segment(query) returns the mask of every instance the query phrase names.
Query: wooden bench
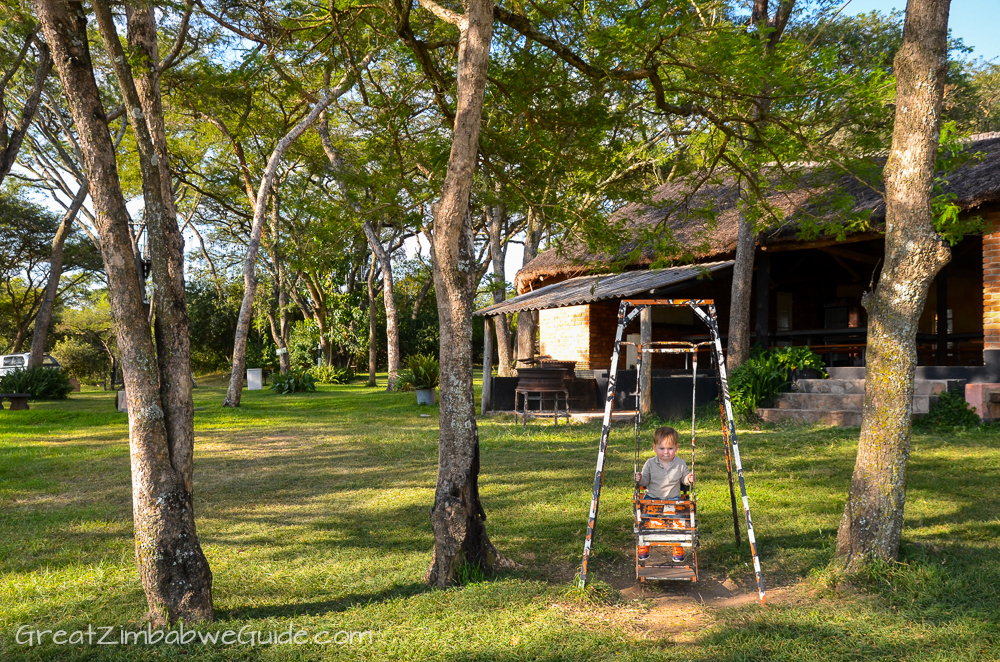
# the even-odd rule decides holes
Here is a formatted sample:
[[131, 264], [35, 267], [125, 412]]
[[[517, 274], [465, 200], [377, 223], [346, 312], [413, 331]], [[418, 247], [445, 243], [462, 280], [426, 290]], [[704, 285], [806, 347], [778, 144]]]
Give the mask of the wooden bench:
[[29, 394], [0, 394], [0, 409], [3, 409], [3, 400], [10, 400], [10, 406], [8, 409], [11, 411], [16, 411], [29, 410], [28, 399], [32, 396]]

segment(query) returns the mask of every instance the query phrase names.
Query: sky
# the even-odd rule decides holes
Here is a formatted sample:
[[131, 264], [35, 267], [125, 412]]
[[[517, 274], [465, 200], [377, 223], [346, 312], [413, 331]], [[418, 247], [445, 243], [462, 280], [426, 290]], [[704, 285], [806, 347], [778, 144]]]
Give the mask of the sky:
[[[966, 45], [974, 48], [971, 59], [982, 57], [988, 60], [1000, 58], [1000, 40], [996, 31], [1000, 30], [1000, 0], [952, 0], [949, 18], [949, 27], [953, 38], [961, 38]], [[895, 9], [905, 10], [906, 0], [850, 0], [842, 12], [846, 15], [854, 15], [876, 11], [888, 13]], [[523, 257], [522, 245], [512, 243], [509, 247], [505, 267], [507, 280], [512, 283], [517, 272], [521, 268]]]
[[[965, 44], [974, 48], [973, 58], [983, 57], [988, 60], [1000, 57], [1000, 43], [995, 32], [1000, 26], [1000, 0], [952, 0], [949, 18], [949, 26], [952, 36], [963, 39]], [[894, 9], [905, 10], [906, 0], [851, 0], [844, 10], [844, 14], [853, 15], [875, 11], [887, 13]]]

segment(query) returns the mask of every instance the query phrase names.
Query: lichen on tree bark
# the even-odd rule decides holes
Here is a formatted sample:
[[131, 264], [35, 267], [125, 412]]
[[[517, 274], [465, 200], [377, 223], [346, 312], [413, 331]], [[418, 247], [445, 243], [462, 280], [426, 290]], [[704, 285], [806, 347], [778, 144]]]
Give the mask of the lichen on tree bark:
[[933, 188], [947, 60], [947, 26], [950, 0], [910, 0], [907, 7], [902, 46], [894, 62], [897, 81], [896, 115], [891, 152], [885, 169], [886, 201], [885, 265], [875, 289], [862, 300], [869, 314], [866, 360], [866, 384], [859, 447], [847, 502], [838, 533], [837, 554], [850, 572], [875, 559], [890, 560], [897, 558], [903, 522], [912, 420], [912, 402], [916, 357], [915, 336], [930, 284], [940, 269], [950, 260], [950, 250], [933, 228]]

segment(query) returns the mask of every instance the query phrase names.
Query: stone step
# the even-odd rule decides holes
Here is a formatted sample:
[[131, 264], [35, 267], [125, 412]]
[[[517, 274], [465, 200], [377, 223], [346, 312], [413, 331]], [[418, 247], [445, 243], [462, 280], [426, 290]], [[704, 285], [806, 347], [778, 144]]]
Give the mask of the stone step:
[[[781, 393], [775, 398], [774, 409], [787, 410], [797, 410], [862, 411], [864, 394], [791, 393]], [[927, 414], [930, 406], [936, 400], [938, 396], [914, 395], [913, 402], [913, 414]]]
[[843, 379], [800, 379], [793, 383], [792, 387], [793, 391], [804, 393], [845, 394], [864, 394], [864, 379], [855, 380]]
[[775, 399], [775, 408], [782, 409], [806, 409], [829, 410], [854, 410], [858, 411], [862, 409], [864, 394], [839, 394], [808, 392], [790, 392], [779, 394]]
[[[793, 391], [800, 393], [856, 394], [864, 394], [865, 379], [800, 379], [793, 383]], [[928, 380], [916, 379], [914, 383], [914, 396], [926, 396], [937, 395], [948, 390], [949, 380]]]
[[771, 408], [769, 409], [758, 409], [758, 413], [765, 422], [774, 423], [788, 421], [799, 423], [821, 424], [844, 427], [860, 427], [863, 413], [859, 410], [795, 409], [783, 409]]

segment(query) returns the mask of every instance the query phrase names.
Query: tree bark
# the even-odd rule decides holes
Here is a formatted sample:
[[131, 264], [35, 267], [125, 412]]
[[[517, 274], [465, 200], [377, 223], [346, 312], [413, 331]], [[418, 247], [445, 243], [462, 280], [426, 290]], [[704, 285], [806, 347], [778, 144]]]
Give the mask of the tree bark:
[[[738, 235], [734, 261], [726, 360], [727, 370], [731, 373], [748, 358], [750, 350], [750, 338], [749, 317], [753, 274], [756, 228], [753, 222], [747, 220], [745, 209], [739, 212]], [[754, 0], [750, 24], [761, 40], [765, 59], [772, 55], [781, 38], [795, 4], [795, 0], [780, 0], [773, 16], [769, 12], [769, 0]], [[757, 97], [752, 114], [758, 135], [765, 129], [768, 113], [772, 102], [770, 89], [765, 87]], [[753, 194], [747, 182], [741, 180], [739, 184], [741, 203], [750, 205]], [[757, 150], [755, 144], [749, 144], [746, 149], [751, 153]]]
[[377, 383], [376, 379], [377, 367], [377, 318], [375, 310], [375, 302], [376, 298], [375, 285], [375, 269], [376, 259], [374, 255], [372, 261], [366, 281], [367, 285], [369, 325], [369, 340], [368, 344], [369, 364], [369, 374], [367, 386], [375, 387]]
[[[506, 228], [507, 212], [501, 204], [492, 209], [489, 227], [490, 251], [496, 287], [493, 291], [494, 304], [506, 300], [506, 287], [505, 260], [508, 246], [503, 241]], [[514, 376], [512, 338], [507, 314], [500, 314], [493, 321], [497, 343], [498, 376], [503, 377]], [[503, 288], [498, 287], [503, 283]]]
[[47, 340], [48, 328], [51, 322], [55, 301], [57, 297], [62, 272], [64, 243], [71, 231], [74, 220], [88, 194], [88, 185], [84, 183], [73, 200], [70, 207], [64, 214], [53, 241], [49, 275], [45, 293], [38, 312], [36, 316], [28, 364], [28, 368], [42, 366]]
[[[537, 320], [538, 312], [533, 310], [526, 310], [518, 313], [517, 324], [517, 359], [520, 366], [522, 361], [527, 361], [534, 358], [535, 344], [535, 338], [537, 331]], [[534, 208], [529, 208], [526, 229], [522, 266], [526, 265], [537, 256], [541, 238], [542, 230], [537, 213]]]
[[[468, 0], [465, 15], [458, 18], [460, 33], [458, 53], [456, 107], [452, 142], [447, 171], [435, 212], [432, 243], [434, 275], [440, 327], [440, 363], [441, 385], [439, 465], [431, 522], [434, 535], [434, 548], [426, 581], [444, 587], [457, 581], [459, 567], [469, 565], [490, 572], [512, 565], [494, 547], [487, 536], [484, 511], [478, 492], [479, 446], [473, 386], [472, 329], [473, 300], [478, 283], [475, 275], [477, 262], [469, 213], [469, 198], [478, 157], [478, 142], [492, 32], [492, 0]], [[427, 7], [435, 12], [436, 5], [428, 1]]]
[[[134, 266], [129, 221], [120, 186], [112, 140], [94, 76], [82, 3], [75, 0], [34, 0], [34, 4], [59, 74], [78, 134], [95, 208], [125, 384], [127, 389], [137, 566], [149, 606], [149, 619], [156, 626], [182, 619], [190, 623], [212, 619], [211, 573], [196, 535], [192, 502], [193, 414], [186, 314], [183, 297], [182, 244], [172, 240], [170, 224], [162, 207], [163, 200], [155, 149], [144, 116], [158, 108], [143, 108], [106, 4], [94, 2], [101, 30], [127, 105], [139, 152], [151, 241], [155, 243], [153, 278], [158, 294], [158, 336], [166, 329], [177, 338], [154, 341], [149, 329], [138, 276]], [[150, 57], [148, 36], [134, 35], [144, 57]], [[144, 100], [159, 94], [154, 78]], [[174, 220], [172, 231], [178, 238], [180, 233]], [[181, 299], [174, 297], [179, 282]]]
[[272, 254], [274, 261], [274, 286], [277, 309], [277, 316], [269, 307], [268, 316], [273, 338], [278, 349], [279, 367], [281, 374], [287, 374], [290, 370], [290, 358], [288, 350], [289, 336], [288, 313], [287, 315], [288, 295], [285, 290], [286, 282], [286, 270], [283, 265], [283, 256], [280, 249], [280, 229], [278, 225], [279, 216], [278, 209], [278, 201], [276, 198], [272, 206], [271, 223]]
[[837, 540], [837, 554], [850, 572], [875, 559], [897, 559], [902, 528], [912, 424], [912, 402], [916, 355], [915, 336], [929, 286], [937, 272], [950, 260], [950, 250], [933, 229], [933, 188], [947, 61], [947, 28], [950, 0], [908, 0], [902, 46], [894, 61], [897, 82], [896, 109], [892, 146], [884, 173], [886, 194], [885, 264], [875, 290], [862, 299], [869, 314], [865, 399], [857, 459]]
[[433, 276], [431, 275], [421, 288], [415, 300], [411, 316], [411, 320], [417, 320], [421, 306], [433, 284]]
[[383, 283], [382, 289], [386, 316], [387, 353], [388, 363], [388, 384], [386, 390], [390, 392], [395, 391], [400, 368], [398, 315], [394, 297], [394, 285], [390, 257], [382, 245], [379, 237], [369, 221], [365, 220], [362, 226], [371, 249], [380, 264]]
[[[36, 68], [32, 87], [25, 101], [18, 124], [8, 138], [6, 130], [6, 115], [4, 105], [4, 90], [0, 87], [0, 122], [3, 122], [3, 134], [6, 139], [0, 147], [0, 185], [12, 168], [38, 107], [45, 82], [52, 67], [53, 62], [49, 47], [40, 41], [36, 44], [39, 51], [40, 58]], [[29, 42], [35, 39], [34, 33], [28, 38]]]
[[739, 215], [738, 237], [733, 269], [729, 327], [728, 332], [726, 366], [730, 374], [749, 357], [749, 313], [752, 287], [755, 240], [755, 231], [754, 224], [746, 220], [745, 215], [742, 210]]
[[[283, 137], [277, 143], [270, 156], [261, 178], [254, 209], [254, 216], [244, 264], [244, 293], [238, 318], [235, 335], [231, 378], [226, 397], [223, 403], [223, 407], [236, 407], [240, 405], [244, 372], [246, 365], [246, 343], [252, 318], [253, 303], [258, 282], [256, 274], [256, 263], [266, 211], [266, 202], [274, 181], [278, 166], [285, 152], [320, 116], [327, 107], [353, 87], [354, 82], [348, 73], [335, 89], [327, 91], [313, 106], [308, 114]], [[374, 55], [372, 51], [359, 64], [360, 71], [365, 71]]]

